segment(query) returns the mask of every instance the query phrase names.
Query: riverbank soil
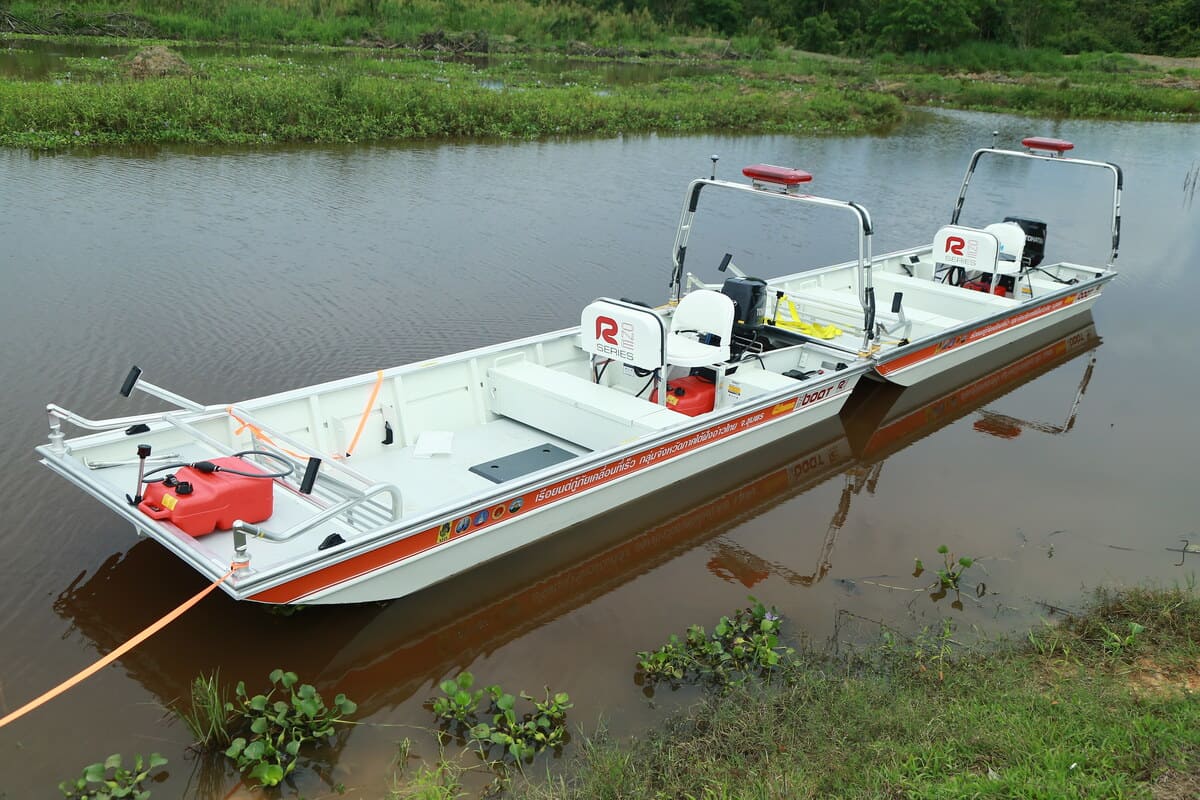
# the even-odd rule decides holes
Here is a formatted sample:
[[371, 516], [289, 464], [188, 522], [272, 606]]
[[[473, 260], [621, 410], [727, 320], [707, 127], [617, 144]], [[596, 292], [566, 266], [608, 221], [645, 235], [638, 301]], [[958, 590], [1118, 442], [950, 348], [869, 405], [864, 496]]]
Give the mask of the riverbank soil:
[[1194, 590], [1135, 590], [1099, 593], [1091, 610], [1080, 618], [1030, 631], [1026, 640], [988, 649], [961, 649], [952, 630], [927, 631], [907, 641], [887, 634], [881, 647], [832, 660], [805, 656], [784, 672], [776, 684], [727, 687], [666, 722], [660, 730], [632, 743], [609, 742], [601, 735], [581, 744], [569, 777], [520, 787], [513, 795], [524, 800], [607, 797], [784, 798], [1140, 797], [1173, 800], [1200, 796], [1200, 601]]

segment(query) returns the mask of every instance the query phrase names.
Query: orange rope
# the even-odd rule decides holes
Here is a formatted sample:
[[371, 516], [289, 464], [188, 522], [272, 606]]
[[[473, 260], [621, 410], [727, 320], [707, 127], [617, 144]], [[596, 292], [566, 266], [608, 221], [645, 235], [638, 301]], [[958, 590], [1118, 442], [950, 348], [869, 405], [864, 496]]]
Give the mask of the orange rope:
[[356, 447], [368, 418], [376, 400], [384, 378], [383, 370], [377, 370], [377, 378], [361, 417], [356, 431], [345, 454], [349, 458]]
[[226, 411], [236, 422], [240, 423], [240, 427], [235, 430], [233, 436], [239, 436], [244, 431], [249, 429], [254, 436], [265, 443], [302, 462], [308, 462], [309, 456], [297, 453], [281, 446], [275, 442], [264, 432], [259, 427], [240, 418], [233, 411], [232, 406], [227, 406]]
[[151, 625], [106, 656], [69, 679], [8, 715], [0, 719], [0, 729], [67, 691], [110, 664], [156, 633], [190, 609], [232, 575], [238, 567], [232, 567], [227, 573], [171, 612]]

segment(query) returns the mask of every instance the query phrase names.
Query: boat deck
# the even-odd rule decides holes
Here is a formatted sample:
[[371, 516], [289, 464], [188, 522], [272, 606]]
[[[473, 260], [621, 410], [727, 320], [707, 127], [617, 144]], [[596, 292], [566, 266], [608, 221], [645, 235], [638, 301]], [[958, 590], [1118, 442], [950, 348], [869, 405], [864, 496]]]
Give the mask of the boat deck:
[[404, 516], [413, 516], [474, 494], [494, 489], [497, 483], [471, 471], [471, 467], [504, 456], [524, 451], [546, 443], [579, 456], [589, 451], [537, 428], [506, 418], [500, 418], [486, 423], [445, 434], [450, 447], [429, 455], [418, 454], [420, 442], [398, 449], [388, 449], [379, 453], [350, 459], [349, 463], [358, 471], [380, 482], [392, 483], [403, 488]]

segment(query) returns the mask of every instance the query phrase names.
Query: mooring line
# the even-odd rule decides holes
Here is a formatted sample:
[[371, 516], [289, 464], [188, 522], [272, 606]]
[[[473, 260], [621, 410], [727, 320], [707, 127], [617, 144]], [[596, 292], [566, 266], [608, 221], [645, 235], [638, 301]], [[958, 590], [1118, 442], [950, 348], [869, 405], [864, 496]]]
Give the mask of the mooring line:
[[79, 684], [116, 660], [168, 625], [194, 606], [215, 589], [227, 580], [240, 567], [232, 567], [224, 575], [175, 609], [152, 624], [101, 659], [15, 711], [0, 719], [0, 729], [20, 718]]

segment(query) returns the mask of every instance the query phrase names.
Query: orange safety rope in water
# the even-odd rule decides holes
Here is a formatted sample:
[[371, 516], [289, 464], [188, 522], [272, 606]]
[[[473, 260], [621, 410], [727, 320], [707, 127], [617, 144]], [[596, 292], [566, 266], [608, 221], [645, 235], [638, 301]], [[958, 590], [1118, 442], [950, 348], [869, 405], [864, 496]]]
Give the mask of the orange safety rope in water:
[[365, 408], [361, 417], [356, 431], [346, 451], [345, 456], [350, 457], [355, 449], [363, 431], [368, 418], [376, 400], [383, 381], [384, 375], [383, 370], [378, 370], [376, 381], [373, 387]]
[[224, 575], [174, 610], [151, 625], [106, 656], [69, 679], [13, 712], [0, 719], [0, 728], [20, 718], [29, 712], [41, 706], [82, 682], [113, 662], [178, 618], [228, 579], [239, 567], [232, 567]]

